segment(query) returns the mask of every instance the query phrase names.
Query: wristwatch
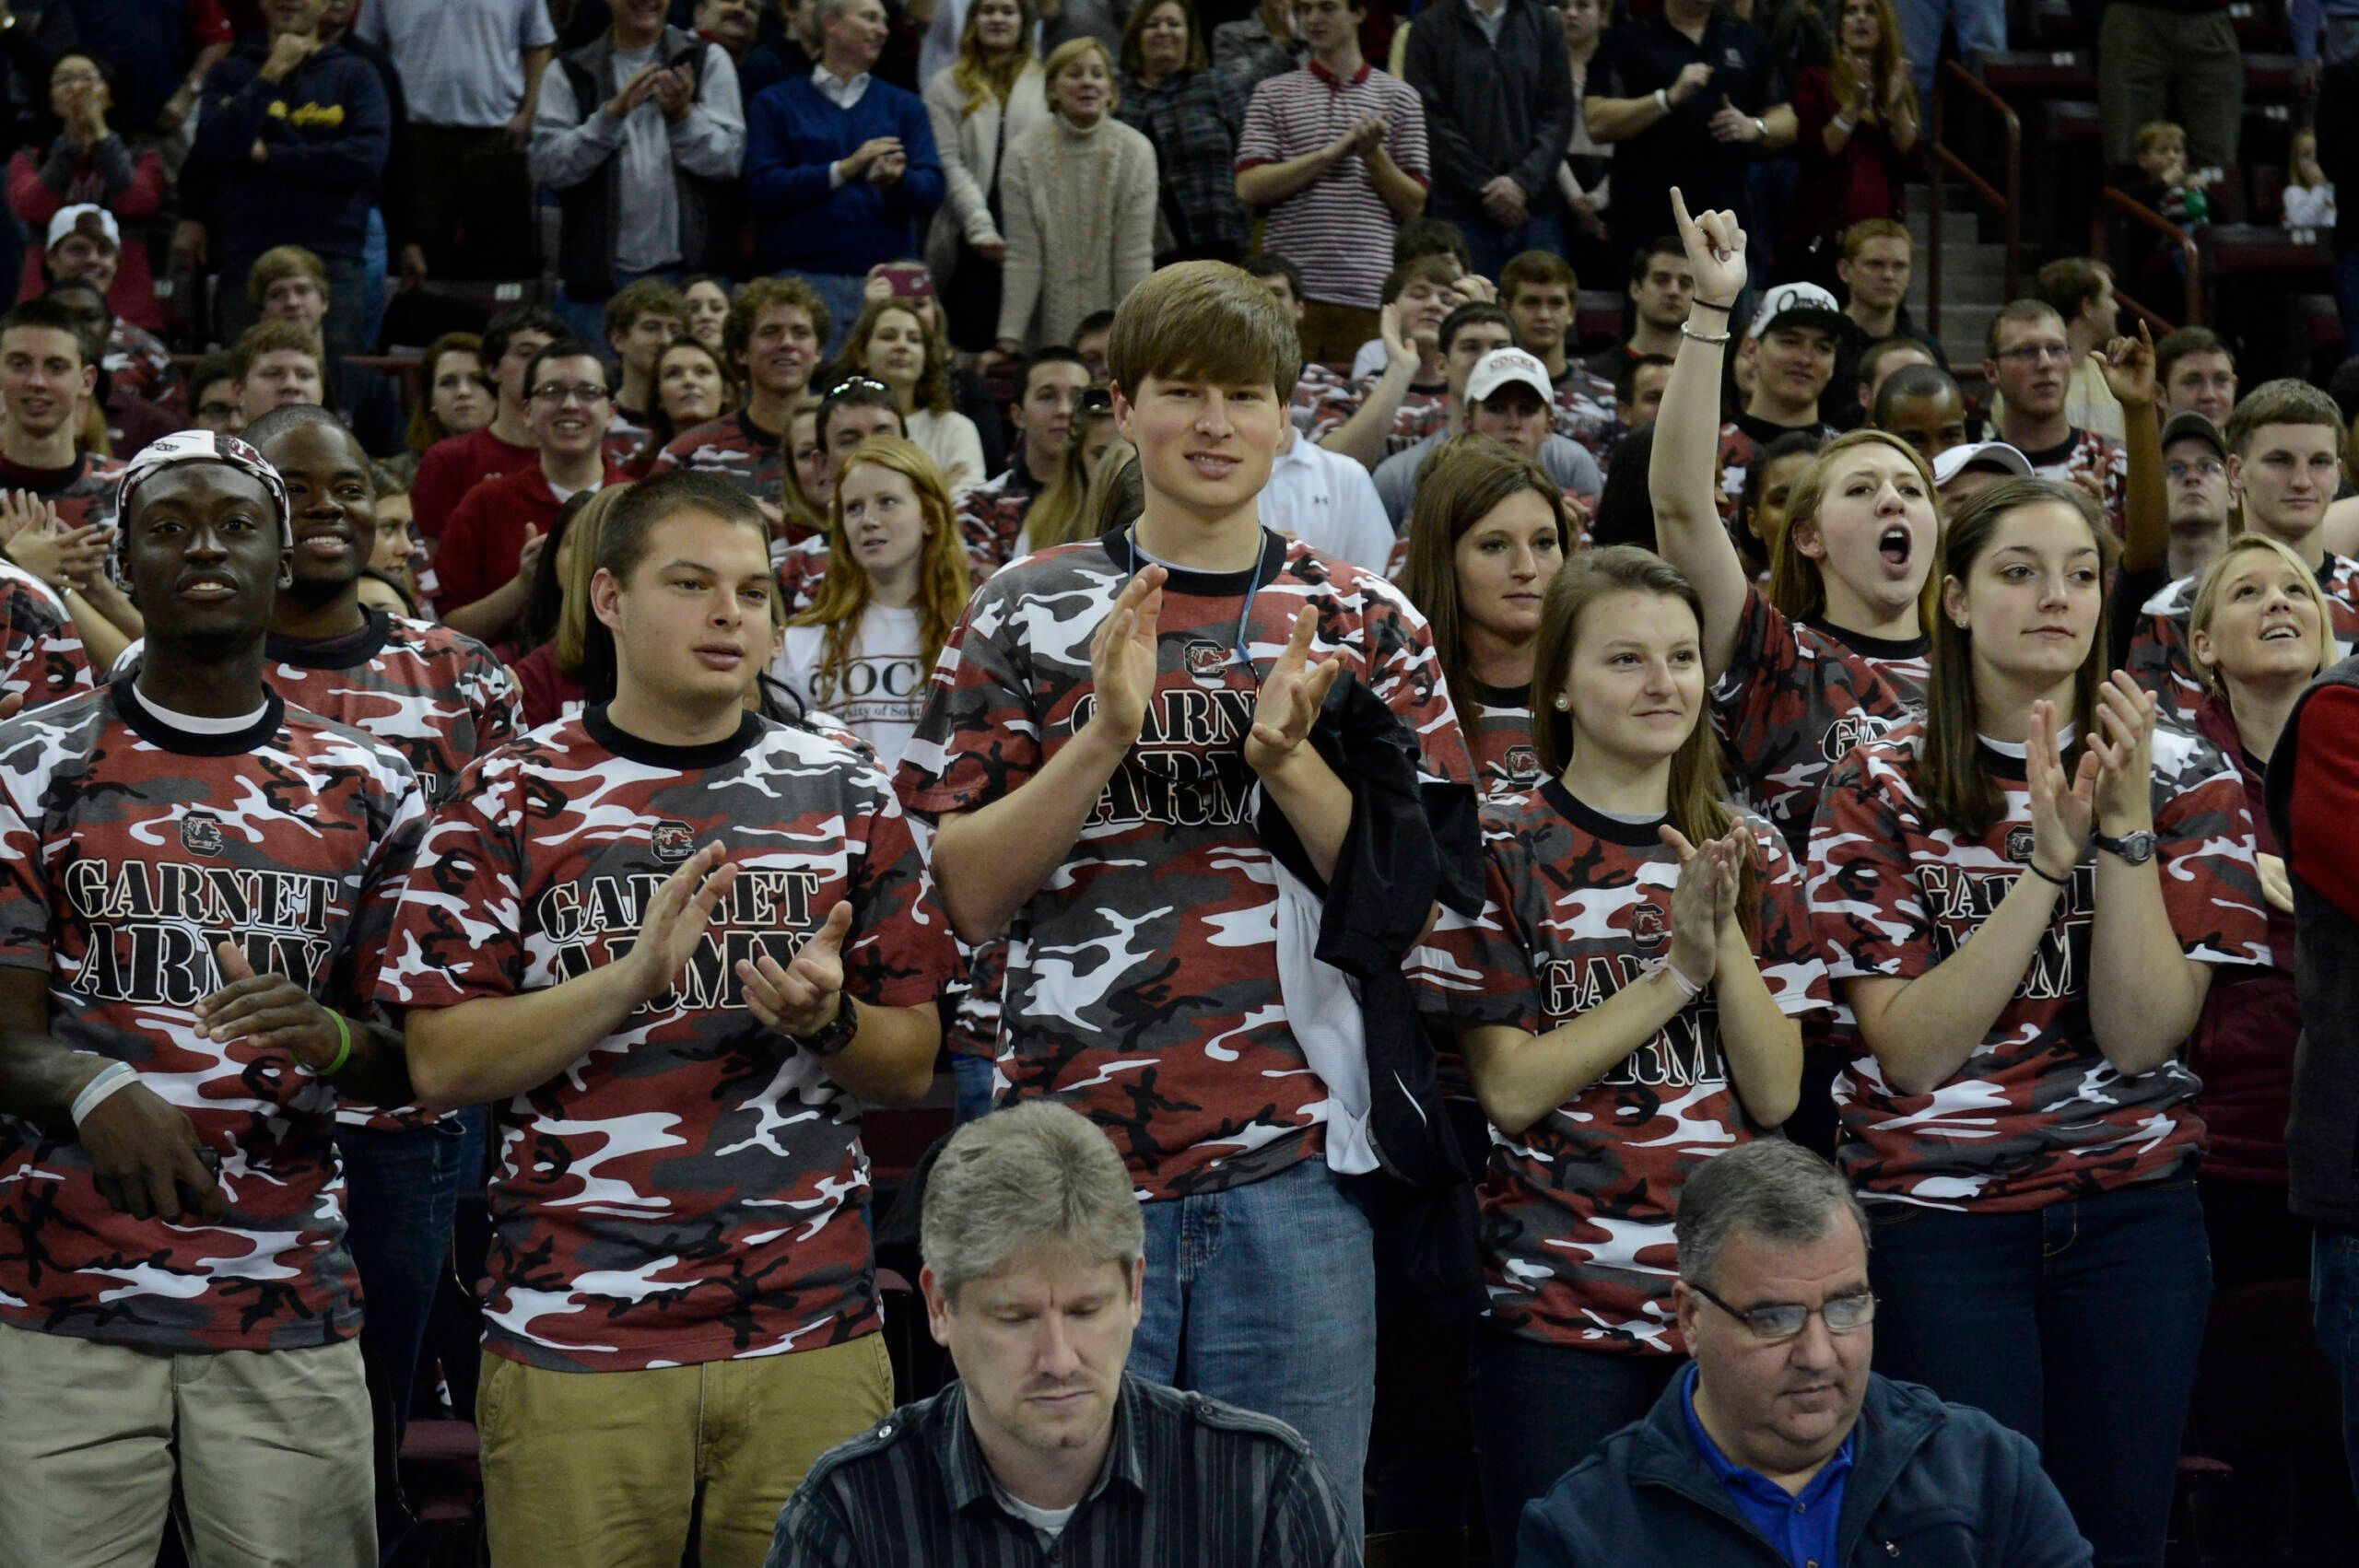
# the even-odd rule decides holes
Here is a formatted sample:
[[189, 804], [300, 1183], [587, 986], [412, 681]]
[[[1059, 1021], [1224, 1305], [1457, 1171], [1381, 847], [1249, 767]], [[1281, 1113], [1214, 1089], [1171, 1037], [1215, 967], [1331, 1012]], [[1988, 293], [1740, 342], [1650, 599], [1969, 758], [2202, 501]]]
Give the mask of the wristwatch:
[[2117, 856], [2129, 865], [2143, 865], [2153, 859], [2156, 846], [2156, 837], [2151, 830], [2142, 829], [2130, 832], [2119, 838], [2109, 837], [2100, 833], [2093, 834], [2091, 841], [2095, 848]]
[[810, 1035], [792, 1036], [798, 1047], [817, 1057], [827, 1058], [840, 1054], [854, 1043], [859, 1028], [857, 1005], [851, 997], [839, 995], [839, 1005], [835, 1018]]

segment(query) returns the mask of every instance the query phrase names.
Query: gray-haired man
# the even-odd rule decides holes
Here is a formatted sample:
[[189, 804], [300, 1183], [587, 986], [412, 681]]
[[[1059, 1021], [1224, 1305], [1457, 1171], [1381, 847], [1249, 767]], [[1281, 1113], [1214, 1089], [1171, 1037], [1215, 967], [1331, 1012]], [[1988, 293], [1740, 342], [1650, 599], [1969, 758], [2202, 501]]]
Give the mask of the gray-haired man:
[[1850, 1563], [1876, 1555], [2010, 1568], [2078, 1568], [2092, 1558], [2031, 1442], [1984, 1414], [1870, 1372], [1874, 1300], [1869, 1285], [1866, 1220], [1842, 1176], [1820, 1156], [1783, 1140], [1761, 1140], [1708, 1161], [1682, 1187], [1676, 1226], [1679, 1273], [1673, 1305], [1695, 1360], [1644, 1420], [1620, 1431], [1524, 1513], [1516, 1557], [1520, 1568], [1560, 1568], [1605, 1563]]
[[769, 1568], [873, 1568], [951, 1562], [1180, 1568], [1215, 1562], [1252, 1562], [1263, 1568], [1354, 1568], [1361, 1560], [1335, 1497], [1306, 1443], [1285, 1423], [1129, 1375], [1123, 1369], [1143, 1306], [1144, 1223], [1121, 1159], [1100, 1129], [1058, 1102], [1029, 1100], [962, 1127], [943, 1152], [928, 1183], [921, 1224], [922, 1287], [933, 1337], [949, 1350], [960, 1381], [823, 1456], [779, 1516]]

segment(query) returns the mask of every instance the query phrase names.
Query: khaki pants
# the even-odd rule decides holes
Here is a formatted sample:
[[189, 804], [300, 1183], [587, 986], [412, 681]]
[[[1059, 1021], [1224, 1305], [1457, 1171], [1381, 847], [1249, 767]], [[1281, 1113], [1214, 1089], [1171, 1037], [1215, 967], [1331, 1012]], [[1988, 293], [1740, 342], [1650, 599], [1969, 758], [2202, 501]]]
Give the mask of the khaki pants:
[[1361, 346], [1380, 334], [1380, 311], [1313, 299], [1308, 300], [1298, 333], [1306, 360], [1349, 366]]
[[2245, 86], [2244, 61], [2232, 21], [2224, 9], [2189, 13], [2137, 4], [2106, 5], [2100, 30], [2100, 114], [2107, 160], [2118, 166], [2134, 162], [2134, 135], [2144, 123], [2169, 117], [2184, 128], [2189, 169], [2232, 168], [2237, 161]]
[[171, 1352], [105, 1343], [0, 1325], [0, 1568], [153, 1568], [177, 1473], [189, 1557], [196, 1568], [374, 1568], [377, 1558], [369, 1401], [358, 1342], [277, 1352]]
[[633, 1568], [680, 1562], [695, 1514], [703, 1568], [760, 1568], [769, 1551], [778, 1513], [824, 1451], [869, 1429], [891, 1411], [893, 1376], [882, 1334], [871, 1334], [843, 1344], [800, 1352], [643, 1371], [595, 1373], [549, 1372], [485, 1352], [477, 1408], [490, 1548], [495, 1568]]

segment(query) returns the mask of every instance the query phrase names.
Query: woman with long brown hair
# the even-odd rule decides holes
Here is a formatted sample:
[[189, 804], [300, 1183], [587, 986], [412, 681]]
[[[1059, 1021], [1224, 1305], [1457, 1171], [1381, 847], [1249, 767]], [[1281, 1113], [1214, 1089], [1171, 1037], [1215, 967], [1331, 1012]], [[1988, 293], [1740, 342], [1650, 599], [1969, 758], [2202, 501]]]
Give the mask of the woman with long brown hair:
[[1900, 28], [1893, 0], [1840, 0], [1832, 62], [1802, 69], [1792, 89], [1800, 175], [1787, 208], [1786, 250], [1778, 272], [1832, 285], [1843, 231], [1869, 218], [1905, 218], [1904, 181], [1918, 146], [1920, 117], [1911, 64], [1902, 53]]
[[1699, 595], [1653, 553], [1625, 544], [1591, 551], [1559, 569], [1547, 590], [1532, 661], [1533, 740], [1545, 778], [1535, 789], [1485, 803], [1485, 908], [1473, 921], [1446, 912], [1415, 965], [1418, 977], [1455, 1024], [1480, 1105], [1495, 1129], [1483, 1193], [1483, 1246], [1491, 1308], [1473, 1334], [1472, 1401], [1491, 1539], [1513, 1542], [1521, 1511], [1613, 1432], [1648, 1413], [1685, 1355], [1672, 1304], [1677, 1188], [1700, 1162], [1780, 1125], [1796, 1103], [1802, 1056], [1797, 1015], [1826, 1006], [1825, 971], [1813, 946], [1800, 865], [1765, 821], [1726, 804], [1707, 705]]
[[2179, 1442], [2212, 1286], [2202, 1215], [2192, 1180], [2202, 1130], [2182, 1051], [2222, 966], [2267, 965], [2269, 935], [2245, 790], [2235, 767], [2208, 741], [2155, 727], [2156, 701], [2119, 671], [2107, 675], [2107, 586], [2117, 543], [2096, 503], [2071, 484], [2010, 478], [1976, 494], [1947, 525], [1924, 719], [1857, 746], [1824, 784], [1809, 851], [1813, 928], [1839, 996], [1857, 1018], [1848, 1067], [1835, 1089], [1843, 1129], [1838, 1156], [1872, 1215], [1877, 1370], [1985, 1410], [2034, 1440], [2099, 1563], [2153, 1563], [2162, 1559]]
[[974, 0], [967, 14], [954, 64], [932, 76], [923, 93], [945, 180], [946, 195], [926, 237], [924, 259], [938, 287], [950, 342], [962, 352], [978, 353], [991, 347], [997, 324], [1006, 240], [1002, 227], [1001, 163], [1009, 144], [1049, 119], [1042, 69], [1029, 49], [1036, 23], [1031, 0]]
[[1560, 492], [1532, 458], [1487, 438], [1473, 435], [1445, 444], [1423, 475], [1408, 525], [1406, 562], [1398, 580], [1402, 591], [1424, 614], [1485, 794], [1496, 797], [1521, 793], [1544, 777], [1532, 741], [1532, 685], [1544, 594], [1569, 556], [1577, 536]]
[[826, 710], [874, 748], [880, 765], [890, 770], [917, 727], [931, 672], [971, 591], [973, 582], [953, 507], [937, 469], [924, 451], [907, 439], [883, 435], [863, 442], [842, 462], [834, 475], [828, 567], [807, 608], [791, 621], [771, 673], [807, 708]]

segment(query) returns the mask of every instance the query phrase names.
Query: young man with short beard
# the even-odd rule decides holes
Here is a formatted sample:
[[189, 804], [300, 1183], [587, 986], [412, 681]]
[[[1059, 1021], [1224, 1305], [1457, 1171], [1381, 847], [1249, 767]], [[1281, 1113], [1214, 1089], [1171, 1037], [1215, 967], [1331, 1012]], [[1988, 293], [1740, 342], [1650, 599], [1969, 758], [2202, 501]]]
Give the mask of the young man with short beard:
[[[2338, 657], [2348, 655], [2359, 635], [2359, 563], [2330, 553], [2323, 540], [2326, 511], [2342, 479], [2342, 420], [2331, 398], [2306, 382], [2289, 379], [2263, 382], [2239, 402], [2224, 433], [2229, 493], [2242, 503], [2243, 529], [2275, 539], [2312, 566], [2327, 601]], [[2200, 573], [2177, 579], [2144, 603], [2127, 668], [2169, 713], [2175, 708], [2190, 720], [2206, 697], [2187, 648], [2187, 629]]]
[[756, 278], [738, 290], [723, 326], [722, 353], [748, 392], [743, 408], [679, 434], [655, 459], [655, 474], [679, 470], [721, 474], [756, 500], [774, 509], [781, 504], [787, 462], [783, 440], [792, 425], [793, 406], [808, 389], [830, 330], [829, 311], [816, 289], [802, 278]]
[[122, 478], [120, 563], [145, 613], [151, 652], [135, 675], [0, 726], [0, 1229], [16, 1239], [0, 1266], [0, 1539], [22, 1560], [73, 1568], [151, 1560], [170, 1513], [182, 1520], [194, 1560], [364, 1564], [377, 1560], [358, 1301], [331, 1129], [339, 1094], [398, 1105], [410, 1097], [400, 1036], [376, 1023], [369, 994], [425, 806], [408, 766], [386, 746], [288, 704], [264, 682], [264, 638], [290, 550], [284, 486], [260, 456], [233, 438], [187, 431], [151, 446]]
[[877, 1315], [861, 1107], [913, 1105], [927, 1091], [940, 1033], [933, 1003], [956, 960], [919, 848], [885, 776], [844, 746], [748, 712], [743, 698], [774, 648], [767, 525], [756, 504], [718, 475], [672, 474], [637, 484], [605, 514], [592, 591], [593, 610], [615, 638], [614, 699], [534, 731], [471, 767], [429, 829], [404, 897], [378, 994], [403, 1013], [419, 1098], [435, 1106], [500, 1103], [508, 1141], [490, 1194], [495, 1231], [480, 1410], [487, 1516], [496, 1562], [678, 1562], [695, 1527], [707, 1564], [759, 1563], [780, 1508], [819, 1453], [876, 1422], [891, 1406], [891, 1378]]
[[[1289, 1020], [1280, 979], [1273, 856], [1255, 824], [1256, 791], [1293, 831], [1320, 876], [1332, 878], [1352, 814], [1352, 791], [1305, 739], [1328, 689], [1344, 668], [1397, 716], [1424, 779], [1463, 786], [1473, 771], [1425, 622], [1389, 582], [1262, 528], [1257, 506], [1282, 436], [1300, 349], [1291, 320], [1262, 286], [1238, 269], [1199, 261], [1159, 270], [1124, 299], [1109, 343], [1118, 427], [1137, 448], [1144, 510], [1128, 528], [1032, 554], [978, 588], [936, 668], [933, 695], [897, 778], [905, 802], [935, 820], [934, 860], [953, 926], [970, 942], [1010, 930], [999, 1074], [1005, 1101], [1050, 1096], [1074, 1105], [1112, 1137], [1147, 1205], [1148, 1296], [1132, 1369], [1292, 1422], [1333, 1478], [1362, 1474], [1372, 1404], [1375, 1317], [1372, 1233], [1327, 1165], [1331, 1096]], [[1219, 1228], [1224, 1246], [1182, 1270], [1182, 1228]], [[1357, 1488], [1344, 1481], [1348, 1539], [1361, 1533]]]

